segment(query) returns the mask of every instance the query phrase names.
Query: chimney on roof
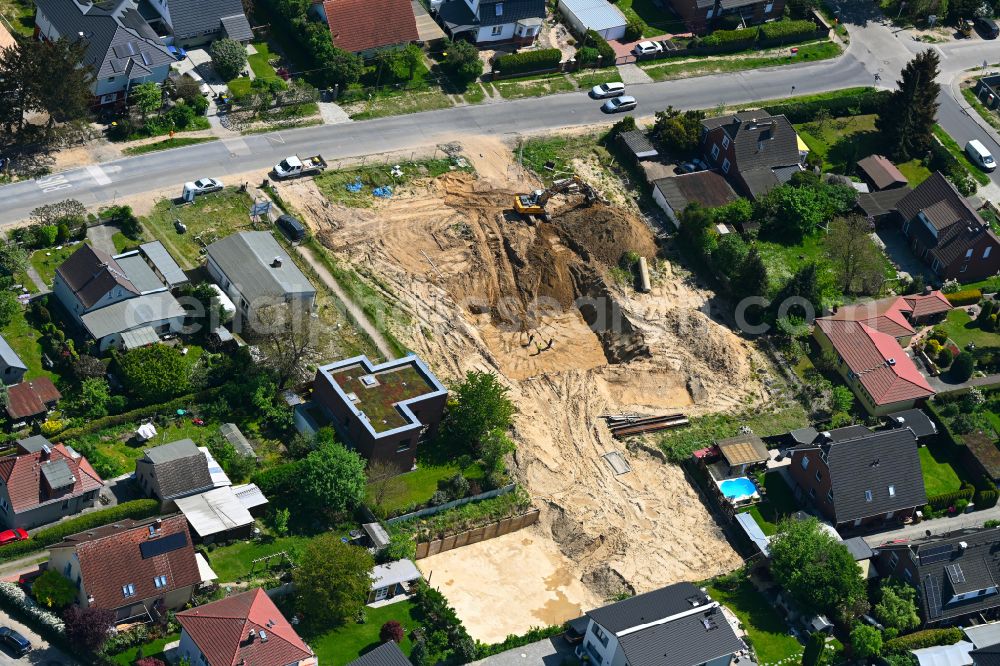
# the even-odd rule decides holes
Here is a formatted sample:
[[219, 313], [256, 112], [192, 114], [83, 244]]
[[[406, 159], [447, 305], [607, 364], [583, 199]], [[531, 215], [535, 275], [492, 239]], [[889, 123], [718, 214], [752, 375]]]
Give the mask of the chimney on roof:
[[257, 633], [255, 629], [251, 628], [249, 631], [248, 636], [248, 641], [252, 642], [256, 639]]
[[960, 541], [958, 545], [960, 549], [964, 551], [968, 548], [968, 543], [964, 541]]
[[40, 458], [43, 460], [49, 460], [51, 455], [51, 449], [47, 444], [43, 444], [40, 450]]
[[275, 256], [273, 259], [271, 266], [275, 268], [278, 268], [282, 266], [282, 258], [279, 256]]
[[896, 364], [896, 359], [894, 358], [889, 358], [887, 362], [889, 366], [895, 366]]

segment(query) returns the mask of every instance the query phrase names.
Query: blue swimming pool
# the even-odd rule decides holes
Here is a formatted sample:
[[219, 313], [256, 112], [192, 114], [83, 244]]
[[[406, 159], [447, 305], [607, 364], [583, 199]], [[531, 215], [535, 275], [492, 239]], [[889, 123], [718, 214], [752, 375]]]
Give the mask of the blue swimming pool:
[[750, 496], [756, 493], [756, 488], [753, 482], [747, 477], [739, 477], [732, 479], [724, 480], [719, 484], [722, 494], [729, 499], [733, 499]]

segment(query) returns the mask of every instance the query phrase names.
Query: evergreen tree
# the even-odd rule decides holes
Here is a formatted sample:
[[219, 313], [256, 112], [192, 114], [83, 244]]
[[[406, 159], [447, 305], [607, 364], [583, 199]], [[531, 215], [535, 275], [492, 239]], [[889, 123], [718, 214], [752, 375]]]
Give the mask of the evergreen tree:
[[768, 287], [768, 276], [766, 266], [756, 246], [752, 246], [743, 262], [734, 281], [733, 289], [737, 297], [742, 298], [766, 295]]
[[932, 132], [938, 107], [938, 97], [941, 87], [934, 81], [939, 72], [939, 55], [929, 49], [918, 54], [905, 66], [897, 83], [899, 89], [893, 93], [878, 118], [876, 127], [882, 134], [894, 157], [901, 161], [922, 157], [932, 146]]

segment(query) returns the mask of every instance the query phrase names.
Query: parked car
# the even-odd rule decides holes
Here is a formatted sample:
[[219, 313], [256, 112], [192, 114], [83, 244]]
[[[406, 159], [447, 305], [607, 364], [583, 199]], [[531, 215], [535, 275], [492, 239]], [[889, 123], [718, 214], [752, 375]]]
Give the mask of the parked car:
[[296, 241], [302, 240], [306, 234], [306, 227], [296, 218], [287, 214], [283, 214], [276, 219], [276, 224], [291, 240]]
[[968, 142], [965, 148], [965, 151], [971, 161], [985, 171], [993, 171], [996, 167], [996, 162], [994, 158], [981, 141], [973, 139]]
[[31, 643], [26, 638], [16, 631], [8, 627], [0, 627], [0, 642], [17, 656], [23, 656], [29, 653], [32, 648]]
[[705, 162], [699, 158], [694, 158], [690, 161], [695, 165], [697, 171], [703, 171], [709, 168]]
[[635, 98], [631, 96], [622, 96], [613, 98], [604, 103], [601, 108], [604, 113], [613, 113], [632, 110], [636, 108], [637, 102]]
[[697, 170], [697, 166], [690, 162], [686, 162], [680, 164], [675, 167], [674, 171], [678, 174], [686, 174], [691, 173]]
[[217, 191], [222, 190], [224, 186], [220, 180], [212, 178], [203, 178], [193, 182], [195, 195], [204, 194]]
[[10, 529], [0, 532], [0, 547], [18, 541], [27, 540], [29, 537], [25, 530], [18, 528], [14, 529]]
[[995, 20], [983, 17], [981, 18], [977, 18], [975, 22], [976, 27], [982, 36], [987, 39], [996, 39], [1000, 33], [1000, 27]]
[[620, 82], [607, 82], [591, 88], [590, 96], [596, 99], [617, 97], [623, 95], [625, 90], [625, 84]]
[[636, 55], [649, 55], [662, 52], [663, 48], [662, 45], [657, 42], [649, 41], [642, 41], [634, 46], [632, 52]]
[[179, 47], [171, 45], [167, 47], [168, 52], [173, 56], [176, 60], [181, 61], [187, 58], [187, 52], [183, 47]]

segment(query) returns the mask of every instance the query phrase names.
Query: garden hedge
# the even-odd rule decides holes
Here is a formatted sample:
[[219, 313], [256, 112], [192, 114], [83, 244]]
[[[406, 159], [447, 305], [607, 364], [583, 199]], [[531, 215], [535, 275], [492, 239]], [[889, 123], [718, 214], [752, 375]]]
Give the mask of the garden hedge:
[[936, 510], [946, 509], [952, 506], [959, 500], [963, 499], [971, 501], [976, 491], [974, 487], [970, 485], [965, 485], [960, 490], [928, 497], [928, 504]]
[[978, 289], [968, 289], [944, 295], [953, 306], [964, 306], [978, 303], [982, 298], [982, 292]]
[[596, 55], [601, 55], [602, 65], [613, 65], [617, 59], [614, 50], [606, 40], [593, 30], [588, 30], [585, 37], [580, 40], [580, 47], [577, 49], [576, 56], [577, 61], [581, 64], [590, 64], [597, 61]]
[[752, 27], [733, 30], [717, 30], [702, 40], [703, 45], [709, 47], [719, 46], [720, 47], [731, 47], [748, 46], [754, 43], [758, 36], [758, 27]]
[[551, 625], [553, 626], [531, 628], [523, 635], [508, 635], [505, 640], [499, 643], [487, 644], [476, 641], [476, 658], [481, 659], [498, 654], [502, 652], [527, 645], [539, 641], [557, 636], [565, 632], [567, 625]]
[[785, 40], [789, 41], [811, 36], [817, 33], [817, 25], [811, 21], [807, 20], [784, 20], [770, 23], [766, 23], [759, 27], [761, 40]]
[[799, 101], [795, 100], [767, 105], [763, 108], [773, 115], [784, 114], [791, 123], [812, 122], [821, 109], [826, 109], [831, 117], [879, 113], [891, 95], [890, 91], [877, 90], [873, 88], [859, 88], [839, 92], [819, 95]]
[[883, 652], [888, 653], [906, 652], [912, 650], [943, 645], [952, 645], [963, 639], [963, 634], [961, 630], [955, 627], [941, 629], [928, 629], [886, 641], [883, 648]]
[[977, 510], [990, 508], [996, 506], [1000, 493], [996, 490], [981, 490], [976, 492], [974, 499], [975, 507]]
[[562, 54], [560, 50], [555, 48], [527, 51], [502, 55], [495, 60], [493, 69], [504, 75], [538, 71], [558, 68], [561, 62]]
[[68, 519], [41, 530], [28, 540], [7, 545], [0, 552], [0, 561], [8, 561], [45, 548], [60, 541], [67, 536], [129, 518], [139, 520], [158, 515], [160, 507], [159, 501], [151, 499], [141, 499], [128, 502]]

